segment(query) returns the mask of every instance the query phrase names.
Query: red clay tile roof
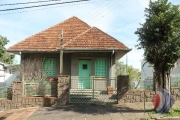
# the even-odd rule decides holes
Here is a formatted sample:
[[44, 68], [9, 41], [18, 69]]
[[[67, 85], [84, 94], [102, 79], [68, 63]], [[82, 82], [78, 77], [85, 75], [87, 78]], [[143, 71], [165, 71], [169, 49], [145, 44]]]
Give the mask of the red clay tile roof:
[[60, 46], [60, 36], [62, 28], [64, 32], [64, 37], [63, 41], [64, 45], [64, 49], [113, 49], [126, 50], [130, 50], [125, 45], [120, 42], [97, 28], [93, 27], [91, 27], [87, 24], [76, 17], [72, 17], [54, 26], [36, 34], [25, 39], [26, 40], [21, 41], [7, 49], [7, 51], [56, 51]]
[[76, 37], [68, 42], [64, 45], [64, 48], [79, 49], [109, 49], [118, 49], [122, 50], [123, 49], [127, 50], [128, 48], [123, 44], [114, 38], [110, 36], [102, 31], [95, 27], [92, 27]]

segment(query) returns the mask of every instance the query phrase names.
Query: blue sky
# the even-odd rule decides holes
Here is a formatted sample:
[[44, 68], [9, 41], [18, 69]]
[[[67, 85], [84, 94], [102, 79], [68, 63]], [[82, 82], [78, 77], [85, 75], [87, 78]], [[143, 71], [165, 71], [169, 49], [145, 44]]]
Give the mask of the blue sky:
[[[139, 23], [145, 23], [144, 10], [147, 6], [148, 8], [149, 0], [90, 0], [89, 2], [85, 2], [69, 4], [60, 5], [45, 7], [29, 9], [21, 10], [14, 11], [0, 12], [0, 35], [7, 37], [10, 41], [6, 47], [8, 47], [28, 37], [52, 26], [60, 22], [73, 16], [75, 16], [87, 23], [91, 26], [97, 27], [120, 41], [130, 48], [133, 50], [128, 53], [127, 57], [128, 65], [131, 65], [136, 68], [141, 69], [141, 61], [143, 58], [143, 50], [138, 50], [134, 47], [139, 43], [137, 41], [138, 37], [133, 33], [140, 27]], [[0, 0], [0, 4], [18, 3], [23, 2], [38, 1], [42, 1], [40, 0]], [[38, 5], [39, 4], [33, 4], [29, 5], [25, 5], [5, 6], [1, 6], [0, 9], [14, 8], [19, 7], [25, 6]], [[63, 0], [56, 2], [40, 3], [43, 4], [54, 3], [70, 1], [75, 1], [73, 0]], [[174, 4], [180, 4], [180, 0], [168, 0]], [[126, 56], [121, 59], [121, 61], [126, 62]], [[16, 62], [20, 60], [16, 57]]]

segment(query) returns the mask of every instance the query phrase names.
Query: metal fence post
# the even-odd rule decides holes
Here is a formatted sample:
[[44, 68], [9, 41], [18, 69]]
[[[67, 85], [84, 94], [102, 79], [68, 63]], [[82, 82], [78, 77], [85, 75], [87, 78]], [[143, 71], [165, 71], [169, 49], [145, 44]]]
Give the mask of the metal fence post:
[[93, 103], [95, 101], [94, 98], [94, 76], [93, 79]]
[[71, 77], [69, 77], [69, 98], [68, 96], [69, 100], [69, 103], [71, 103]]

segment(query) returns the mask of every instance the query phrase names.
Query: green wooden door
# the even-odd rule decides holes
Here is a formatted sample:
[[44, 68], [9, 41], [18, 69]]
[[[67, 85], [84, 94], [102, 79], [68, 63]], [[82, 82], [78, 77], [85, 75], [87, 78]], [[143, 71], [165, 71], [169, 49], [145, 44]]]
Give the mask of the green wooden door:
[[91, 68], [91, 61], [89, 60], [79, 60], [79, 75], [78, 88], [83, 89], [90, 89], [90, 82]]

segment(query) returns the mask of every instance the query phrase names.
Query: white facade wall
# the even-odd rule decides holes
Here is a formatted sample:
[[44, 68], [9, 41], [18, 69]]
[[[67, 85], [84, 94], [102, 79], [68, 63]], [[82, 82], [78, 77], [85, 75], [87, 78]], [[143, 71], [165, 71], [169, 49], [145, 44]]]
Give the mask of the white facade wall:
[[[11, 86], [12, 82], [16, 80], [17, 79], [17, 75], [19, 75], [19, 71], [17, 71], [16, 66], [6, 66], [6, 65], [1, 63], [0, 66], [0, 86], [7, 86], [7, 87]], [[13, 73], [12, 71], [13, 68]]]
[[0, 82], [4, 82], [5, 80], [4, 65], [2, 64], [0, 64]]

